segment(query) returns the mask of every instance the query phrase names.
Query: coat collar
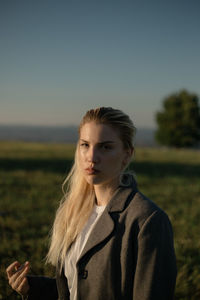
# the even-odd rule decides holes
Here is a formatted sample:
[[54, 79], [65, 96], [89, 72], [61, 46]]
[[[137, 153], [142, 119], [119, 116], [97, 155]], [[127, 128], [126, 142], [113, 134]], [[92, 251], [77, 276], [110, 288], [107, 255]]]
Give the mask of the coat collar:
[[130, 195], [134, 194], [138, 191], [137, 188], [137, 184], [133, 176], [129, 174], [124, 174], [122, 180], [122, 182], [114, 194], [107, 206], [107, 210], [110, 212], [121, 211], [123, 211], [126, 203], [126, 201], [129, 196]]
[[125, 207], [127, 201], [130, 196], [133, 197], [133, 196], [137, 191], [137, 185], [135, 180], [132, 175], [128, 175], [128, 177], [124, 180], [122, 185], [120, 185], [111, 199], [105, 210], [92, 231], [88, 240], [85, 246], [77, 263], [77, 266], [79, 263], [86, 254], [93, 248], [99, 244], [104, 240], [113, 232], [114, 228], [114, 222], [111, 216], [112, 211], [113, 212], [118, 212], [122, 211]]

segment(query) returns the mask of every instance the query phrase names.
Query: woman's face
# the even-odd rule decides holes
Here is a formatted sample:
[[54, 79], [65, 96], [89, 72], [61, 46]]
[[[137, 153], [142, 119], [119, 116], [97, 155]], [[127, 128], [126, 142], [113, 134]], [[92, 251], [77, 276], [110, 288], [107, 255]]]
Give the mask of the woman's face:
[[124, 149], [123, 144], [116, 130], [109, 126], [104, 124], [100, 124], [93, 121], [83, 125], [80, 131], [79, 148], [79, 160], [81, 169], [86, 180], [89, 184], [94, 185], [110, 185], [117, 184], [118, 186], [120, 174], [123, 169], [127, 164], [131, 156], [132, 152], [131, 150]]

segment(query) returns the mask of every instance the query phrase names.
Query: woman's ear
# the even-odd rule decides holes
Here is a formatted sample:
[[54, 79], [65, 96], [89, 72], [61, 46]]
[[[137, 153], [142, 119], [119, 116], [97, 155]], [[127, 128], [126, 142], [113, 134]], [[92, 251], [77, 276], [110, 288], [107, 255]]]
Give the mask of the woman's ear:
[[134, 153], [134, 147], [132, 147], [129, 149], [130, 153], [130, 157], [131, 159]]
[[133, 147], [126, 149], [125, 153], [126, 151], [125, 157], [123, 161], [123, 166], [126, 167], [129, 163], [130, 162], [134, 151], [134, 147]]
[[131, 147], [129, 150], [128, 154], [129, 158], [128, 159], [128, 164], [131, 160], [134, 152], [134, 147]]

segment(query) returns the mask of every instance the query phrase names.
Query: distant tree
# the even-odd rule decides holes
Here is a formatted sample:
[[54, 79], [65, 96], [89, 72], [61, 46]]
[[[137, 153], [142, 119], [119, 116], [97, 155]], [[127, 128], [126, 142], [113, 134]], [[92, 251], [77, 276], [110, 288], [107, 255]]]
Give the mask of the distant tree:
[[156, 113], [156, 119], [158, 126], [158, 128], [155, 134], [155, 137], [159, 144], [169, 146], [173, 146], [178, 148], [183, 147], [192, 147], [197, 145], [200, 141], [200, 115], [199, 100], [197, 95], [192, 94], [185, 90], [183, 90], [178, 93], [175, 93], [165, 98], [163, 102], [163, 110]]

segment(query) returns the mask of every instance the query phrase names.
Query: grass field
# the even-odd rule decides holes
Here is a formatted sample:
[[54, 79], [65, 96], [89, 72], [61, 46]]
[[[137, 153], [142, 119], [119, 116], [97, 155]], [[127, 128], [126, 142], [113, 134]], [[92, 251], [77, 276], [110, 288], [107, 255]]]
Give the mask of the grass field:
[[[10, 288], [6, 280], [5, 270], [8, 265], [15, 260], [22, 262], [30, 260], [33, 273], [53, 276], [54, 270], [49, 265], [45, 265], [44, 260], [48, 247], [48, 234], [54, 218], [55, 211], [62, 196], [61, 185], [72, 164], [74, 146], [63, 144], [44, 144], [12, 142], [0, 142], [0, 256], [1, 260], [0, 269], [0, 299], [21, 299]], [[137, 148], [131, 167], [135, 172], [140, 190], [166, 211], [173, 225], [175, 246], [177, 259], [178, 273], [175, 299], [184, 300], [193, 300], [200, 299], [200, 151]]]

